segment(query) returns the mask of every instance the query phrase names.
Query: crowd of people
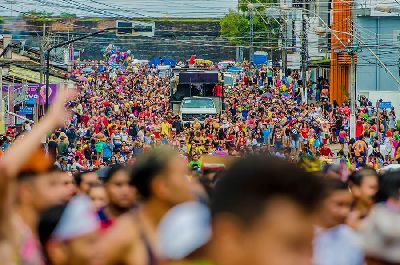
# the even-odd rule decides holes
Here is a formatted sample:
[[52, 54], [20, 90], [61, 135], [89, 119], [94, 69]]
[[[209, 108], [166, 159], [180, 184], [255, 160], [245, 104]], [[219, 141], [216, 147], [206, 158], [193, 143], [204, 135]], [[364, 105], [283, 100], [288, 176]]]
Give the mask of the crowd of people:
[[[394, 110], [373, 109], [368, 99], [361, 98], [357, 109], [356, 138], [349, 138], [349, 104], [329, 103], [329, 88], [324, 79], [306, 83], [307, 97], [297, 71], [283, 77], [269, 67], [241, 64], [244, 70], [236, 75], [233, 85], [225, 86], [223, 95], [225, 107], [221, 114], [185, 124], [169, 105], [170, 81], [168, 76], [160, 75], [155, 65], [135, 64], [131, 53], [108, 46], [102, 61], [75, 67], [70, 76], [77, 81], [77, 89], [59, 90], [55, 101], [41, 121], [19, 133], [9, 129], [1, 141], [3, 153], [0, 158], [0, 258], [2, 264], [43, 265], [94, 265], [197, 264], [238, 265], [244, 264], [267, 265], [311, 264], [316, 265], [375, 265], [400, 264], [400, 172], [378, 174], [377, 170], [398, 160], [400, 153], [397, 149], [399, 138]], [[225, 168], [205, 168], [201, 159], [204, 155], [236, 158]], [[340, 164], [331, 164], [333, 158], [339, 158]], [[316, 168], [309, 165], [317, 160]]]
[[[169, 76], [160, 74], [157, 66], [140, 63], [133, 59], [130, 51], [124, 53], [111, 45], [106, 48], [103, 61], [94, 61], [76, 66], [69, 77], [79, 82], [80, 92], [77, 98], [69, 103], [72, 109], [73, 116], [64, 127], [51, 132], [45, 145], [49, 153], [56, 157], [56, 165], [64, 171], [75, 173], [99, 168], [109, 165], [130, 163], [147, 148], [164, 145], [175, 147], [192, 165], [199, 166], [200, 155], [221, 152], [236, 156], [250, 153], [269, 152], [295, 162], [305, 158], [330, 162], [343, 159], [351, 170], [366, 166], [379, 169], [400, 160], [399, 143], [400, 137], [394, 108], [388, 109], [375, 108], [365, 97], [359, 99], [356, 116], [356, 135], [350, 138], [350, 111], [349, 102], [345, 102], [341, 105], [329, 102], [329, 86], [324, 78], [320, 78], [315, 82], [307, 82], [305, 90], [296, 70], [286, 76], [273, 69], [263, 66], [251, 66], [245, 62], [239, 66], [244, 70], [234, 76], [234, 85], [224, 86], [223, 92], [224, 110], [218, 115], [210, 116], [204, 120], [195, 119], [190, 123], [184, 123], [179, 115], [173, 112], [170, 103], [171, 89]], [[16, 130], [10, 128], [0, 143], [4, 152], [17, 135]], [[22, 127], [26, 130], [32, 129], [29, 123]], [[208, 66], [209, 69], [219, 70], [217, 66]]]

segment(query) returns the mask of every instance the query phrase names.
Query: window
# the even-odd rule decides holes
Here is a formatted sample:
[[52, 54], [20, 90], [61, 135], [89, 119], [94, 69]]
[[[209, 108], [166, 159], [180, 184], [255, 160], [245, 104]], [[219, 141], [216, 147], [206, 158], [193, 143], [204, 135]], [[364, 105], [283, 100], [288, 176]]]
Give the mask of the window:
[[183, 100], [181, 108], [215, 108], [215, 106], [213, 100], [208, 98], [190, 98], [192, 99], [187, 99]]

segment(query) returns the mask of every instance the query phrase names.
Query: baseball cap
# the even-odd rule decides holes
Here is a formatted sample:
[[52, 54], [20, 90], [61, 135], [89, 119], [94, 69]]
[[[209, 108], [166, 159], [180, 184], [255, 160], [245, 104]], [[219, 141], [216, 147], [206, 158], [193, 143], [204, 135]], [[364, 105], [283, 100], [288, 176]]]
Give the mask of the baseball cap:
[[64, 212], [61, 217], [60, 221], [56, 227], [53, 233], [53, 237], [58, 240], [63, 241], [78, 237], [82, 235], [90, 233], [98, 230], [99, 226], [95, 211], [95, 210], [92, 206], [91, 200], [87, 196], [83, 195], [78, 195], [71, 200], [68, 204]]
[[211, 237], [211, 216], [210, 211], [207, 206], [199, 202], [188, 202], [176, 206], [169, 211], [163, 218], [161, 221], [157, 232], [160, 252], [163, 257], [174, 260], [180, 260], [191, 254], [192, 252], [201, 247], [208, 242]]

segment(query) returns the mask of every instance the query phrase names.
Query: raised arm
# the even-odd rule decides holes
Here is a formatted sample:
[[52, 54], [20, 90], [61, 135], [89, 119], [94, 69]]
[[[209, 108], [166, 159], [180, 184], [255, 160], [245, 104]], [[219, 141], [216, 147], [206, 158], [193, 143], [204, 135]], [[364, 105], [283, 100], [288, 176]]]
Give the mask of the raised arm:
[[65, 108], [65, 102], [75, 97], [76, 93], [76, 90], [61, 91], [61, 89], [54, 103], [51, 107], [49, 111], [39, 123], [28, 133], [14, 142], [0, 159], [0, 170], [2, 177], [14, 178], [25, 163], [39, 147], [42, 137], [46, 135], [50, 131], [58, 127], [63, 125], [69, 114], [69, 113]]

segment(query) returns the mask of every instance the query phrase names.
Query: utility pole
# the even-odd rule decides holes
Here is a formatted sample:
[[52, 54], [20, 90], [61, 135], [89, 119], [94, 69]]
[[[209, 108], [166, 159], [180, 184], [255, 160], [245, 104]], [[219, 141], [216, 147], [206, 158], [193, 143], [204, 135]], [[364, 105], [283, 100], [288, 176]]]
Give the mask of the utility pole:
[[350, 54], [351, 58], [350, 73], [350, 105], [351, 109], [350, 116], [350, 138], [355, 138], [356, 136], [356, 90], [355, 86], [356, 81], [355, 74], [356, 73], [354, 55], [354, 51], [351, 51]]
[[[287, 21], [283, 21], [282, 25], [281, 23], [282, 31], [281, 37], [282, 39], [282, 66], [283, 76], [286, 76], [287, 72]], [[286, 18], [282, 19], [285, 20], [285, 19]]]
[[307, 87], [306, 76], [307, 70], [308, 52], [308, 48], [307, 27], [307, 22], [305, 13], [303, 11], [302, 16], [302, 47], [301, 51], [302, 71], [302, 81], [303, 85], [302, 89], [303, 89], [302, 93], [303, 97], [303, 102], [307, 103], [308, 96], [307, 95]]
[[43, 22], [43, 29], [42, 36], [40, 39], [40, 63], [41, 67], [40, 72], [40, 83], [43, 84], [44, 82], [44, 75], [43, 71], [45, 63], [44, 52], [45, 48], [46, 50], [45, 44], [46, 26], [45, 22]]
[[105, 28], [85, 35], [69, 40], [65, 42], [59, 43], [53, 46], [47, 47], [44, 53], [46, 65], [45, 66], [45, 82], [46, 88], [45, 87], [46, 96], [45, 105], [45, 109], [47, 112], [49, 105], [49, 89], [50, 61], [50, 52], [55, 49], [61, 47], [74, 43], [74, 42], [82, 40], [102, 33], [107, 31], [112, 30], [118, 29], [118, 27], [112, 27], [108, 28]]
[[5, 118], [5, 113], [3, 107], [3, 69], [1, 65], [0, 67], [0, 120], [1, 123], [0, 128], [0, 134], [4, 134], [5, 132], [5, 125], [4, 120], [5, 122], [4, 116]]
[[250, 19], [250, 41], [249, 58], [251, 64], [253, 62], [254, 50], [254, 4], [250, 3], [249, 2], [248, 7]]
[[[356, 67], [354, 58], [355, 52], [354, 46], [355, 42], [355, 23], [354, 8], [351, 12], [352, 24], [352, 33], [351, 42], [352, 46], [349, 54], [350, 54], [351, 59], [350, 72], [350, 87], [349, 85], [350, 91], [350, 109], [351, 107], [350, 116], [349, 126], [350, 128], [350, 138], [354, 138], [355, 140], [356, 134], [356, 76], [355, 78], [356, 72]], [[379, 131], [379, 126], [378, 129]]]

